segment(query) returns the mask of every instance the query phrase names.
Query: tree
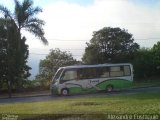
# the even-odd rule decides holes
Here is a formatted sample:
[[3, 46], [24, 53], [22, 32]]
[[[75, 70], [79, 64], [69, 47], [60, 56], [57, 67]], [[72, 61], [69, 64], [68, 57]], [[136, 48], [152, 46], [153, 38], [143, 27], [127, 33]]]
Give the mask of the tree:
[[134, 58], [133, 62], [134, 70], [135, 78], [147, 78], [153, 76], [155, 71], [154, 63], [153, 56], [154, 58], [153, 53], [151, 49], [144, 48], [142, 48], [138, 50], [135, 54], [136, 57]]
[[36, 79], [39, 79], [44, 86], [48, 83], [46, 82], [50, 82], [55, 73], [59, 67], [71, 65], [72, 65], [80, 63], [74, 59], [71, 54], [66, 52], [65, 50], [65, 52], [61, 51], [58, 49], [52, 50], [54, 49], [52, 49], [49, 54], [45, 59], [40, 61], [39, 68], [39, 75], [36, 76]]
[[133, 53], [139, 49], [139, 45], [136, 43], [134, 43], [134, 40], [132, 34], [128, 33], [125, 29], [116, 28], [106, 27], [98, 31], [93, 32], [93, 36], [89, 43], [87, 43], [87, 47], [85, 49], [85, 54], [84, 54], [82, 59], [84, 62], [85, 63], [90, 64], [94, 64], [111, 62], [115, 63], [116, 62], [128, 62], [132, 60], [134, 56], [133, 56], [134, 54]]
[[150, 48], [142, 48], [137, 51], [135, 55], [136, 56], [133, 61], [134, 71], [135, 77], [138, 78], [143, 78], [147, 79], [145, 78], [155, 77], [159, 77], [160, 75], [160, 42], [156, 42], [158, 43], [153, 46], [153, 47], [149, 49]]
[[[14, 69], [15, 69], [17, 74], [13, 74], [11, 70], [12, 69], [9, 69], [7, 77], [8, 81], [8, 85], [11, 87], [8, 89], [11, 89], [12, 85], [11, 83], [15, 80], [21, 85], [18, 86], [22, 86], [22, 82], [21, 80], [25, 78], [24, 72], [25, 70], [23, 69], [30, 69], [26, 64], [26, 60], [28, 57], [27, 51], [28, 47], [25, 44], [25, 38], [21, 36], [21, 32], [22, 28], [23, 28], [33, 34], [37, 37], [46, 45], [48, 44], [48, 42], [44, 36], [44, 31], [42, 27], [44, 25], [44, 21], [37, 18], [36, 15], [40, 12], [42, 12], [42, 9], [38, 7], [33, 8], [33, 1], [31, 0], [24, 0], [21, 4], [18, 0], [14, 0], [15, 4], [15, 7], [13, 15], [7, 8], [2, 5], [0, 5], [0, 12], [3, 13], [4, 16], [0, 19], [0, 23], [1, 25], [5, 24], [6, 29], [7, 33], [6, 31], [7, 47], [7, 52], [8, 50], [7, 57], [7, 64]], [[13, 41], [14, 40], [17, 45], [17, 47], [16, 48], [12, 48], [9, 41]], [[13, 63], [13, 61], [16, 61], [16, 67], [15, 65], [9, 63]], [[13, 59], [9, 59], [13, 57], [13, 56], [17, 56], [12, 60]], [[17, 52], [11, 52], [12, 50], [14, 51], [15, 50]], [[27, 76], [29, 75], [27, 71]], [[11, 92], [9, 96], [11, 97]], [[10, 32], [13, 31], [13, 33]]]
[[[11, 89], [12, 85], [17, 86], [19, 86], [16, 88], [21, 88], [20, 82], [21, 84], [26, 78], [30, 76], [29, 71], [30, 67], [26, 64], [27, 62], [28, 55], [29, 53], [28, 49], [28, 45], [25, 44], [25, 42], [26, 40], [24, 36], [20, 41], [21, 51], [22, 54], [18, 54], [18, 43], [17, 45], [18, 39], [19, 39], [17, 35], [17, 31], [16, 27], [13, 26], [11, 22], [10, 24], [11, 21], [8, 21], [7, 26], [6, 28], [6, 24], [0, 25], [0, 57], [1, 55], [0, 64], [1, 68], [0, 69], [0, 73], [1, 75], [0, 80], [4, 82], [2, 83], [7, 82], [8, 84], [8, 89]], [[21, 62], [21, 66], [19, 65]], [[10, 88], [9, 86], [10, 84]], [[22, 56], [19, 56], [20, 55]]]
[[[14, 58], [15, 62], [14, 71], [15, 71], [14, 75], [15, 79], [15, 83], [18, 89], [18, 90], [22, 90], [24, 81], [27, 80], [27, 79], [30, 75], [29, 70], [32, 68], [27, 65], [28, 60], [27, 62], [29, 54], [28, 45], [26, 45], [26, 39], [24, 36], [20, 41], [21, 50], [21, 54], [19, 54], [17, 53], [19, 52], [15, 51], [14, 55], [16, 55]], [[19, 46], [15, 46], [15, 48], [17, 47]], [[21, 66], [20, 64], [21, 62]], [[19, 56], [20, 55], [22, 56]]]
[[18, 35], [17, 34], [17, 30], [12, 21], [7, 19], [4, 23], [2, 19], [1, 18], [0, 24], [1, 32], [2, 34], [0, 35], [2, 46], [0, 48], [2, 54], [0, 54], [4, 57], [1, 58], [1, 63], [3, 67], [2, 66], [3, 73], [1, 70], [1, 73], [3, 77], [1, 79], [6, 82], [8, 86], [9, 96], [10, 98], [11, 96], [12, 83], [16, 80], [15, 79], [14, 74], [16, 70], [16, 67], [14, 67], [16, 59], [15, 58], [16, 54], [15, 56], [15, 51], [17, 50], [16, 48]]
[[156, 76], [160, 76], [160, 42], [157, 42], [157, 44], [155, 44], [151, 50], [152, 52], [152, 54], [153, 58], [152, 56], [153, 62], [153, 64], [155, 69], [154, 74], [155, 72]]
[[7, 62], [6, 64], [7, 58], [7, 54], [6, 49], [7, 45], [6, 38], [6, 30], [4, 30], [4, 26], [0, 26], [0, 88], [3, 88], [5, 82], [6, 82], [7, 68]]

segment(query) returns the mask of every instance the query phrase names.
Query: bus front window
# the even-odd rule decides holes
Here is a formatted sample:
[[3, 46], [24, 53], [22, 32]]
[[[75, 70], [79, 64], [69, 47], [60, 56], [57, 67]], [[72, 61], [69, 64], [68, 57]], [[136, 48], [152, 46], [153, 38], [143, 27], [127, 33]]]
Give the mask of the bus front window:
[[63, 70], [62, 68], [58, 70], [57, 71], [55, 74], [55, 75], [52, 80], [52, 83], [55, 83], [59, 78]]
[[61, 78], [61, 81], [68, 81], [73, 80], [77, 80], [77, 70], [75, 69], [69, 69], [71, 70], [66, 70], [63, 74]]

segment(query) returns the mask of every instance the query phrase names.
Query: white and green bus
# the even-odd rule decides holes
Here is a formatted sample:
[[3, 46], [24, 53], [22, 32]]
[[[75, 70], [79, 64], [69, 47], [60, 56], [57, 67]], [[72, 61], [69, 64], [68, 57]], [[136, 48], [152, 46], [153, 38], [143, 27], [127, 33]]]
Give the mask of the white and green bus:
[[86, 93], [100, 91], [108, 91], [108, 92], [116, 89], [120, 89], [125, 88], [131, 86], [133, 79], [133, 68], [131, 64], [129, 63], [124, 63], [122, 64], [110, 64], [90, 65], [86, 65], [68, 66], [59, 68], [54, 77], [53, 78], [51, 85], [51, 92], [54, 96], [54, 94], [63, 95], [75, 94], [82, 93]]

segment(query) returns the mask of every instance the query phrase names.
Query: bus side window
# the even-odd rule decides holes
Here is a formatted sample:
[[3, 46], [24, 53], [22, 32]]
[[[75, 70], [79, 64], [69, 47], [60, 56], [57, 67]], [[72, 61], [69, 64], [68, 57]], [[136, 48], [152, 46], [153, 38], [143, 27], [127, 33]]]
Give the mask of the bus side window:
[[118, 66], [113, 66], [111, 67], [110, 68], [110, 76], [113, 77], [119, 77], [124, 76], [124, 73], [122, 69], [124, 69], [122, 67]]
[[78, 71], [78, 74], [79, 80], [86, 79], [87, 77], [87, 73], [85, 69], [84, 68], [80, 68]]
[[92, 79], [97, 78], [97, 72], [96, 68], [83, 68], [79, 69], [78, 73], [79, 79]]
[[101, 67], [103, 68], [99, 68], [99, 72], [101, 73], [99, 73], [101, 78], [105, 78], [109, 77], [109, 68], [107, 67]]
[[77, 71], [77, 80], [80, 80], [82, 77], [82, 75], [79, 68]]

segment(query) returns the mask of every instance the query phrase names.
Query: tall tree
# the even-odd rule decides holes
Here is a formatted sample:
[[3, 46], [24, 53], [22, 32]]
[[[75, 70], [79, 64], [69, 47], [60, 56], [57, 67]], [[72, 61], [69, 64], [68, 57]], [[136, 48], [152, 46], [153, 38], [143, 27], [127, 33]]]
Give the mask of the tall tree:
[[17, 40], [18, 36], [17, 32], [17, 28], [13, 22], [6, 17], [6, 20], [0, 19], [0, 24], [1, 32], [2, 34], [0, 35], [2, 46], [1, 45], [0, 50], [3, 52], [1, 52], [3, 56], [1, 59], [3, 66], [2, 64], [3, 68], [2, 66], [3, 72], [2, 71], [3, 76], [2, 79], [7, 82], [8, 86], [9, 93], [9, 97], [11, 97], [11, 90], [12, 86], [11, 88], [13, 82], [15, 81], [14, 77], [14, 73], [16, 70], [16, 66], [14, 70], [15, 60], [16, 62], [14, 55], [15, 57], [15, 52], [17, 47], [14, 46], [17, 45]]
[[[6, 24], [7, 30], [7, 34], [6, 36], [8, 43], [11, 43], [8, 41], [13, 40], [16, 42], [17, 46], [16, 48], [15, 48], [16, 53], [10, 52], [6, 53], [9, 54], [6, 56], [16, 56], [14, 60], [17, 62], [16, 66], [10, 64], [10, 57], [7, 58], [8, 62], [8, 66], [10, 66], [10, 65], [15, 69], [17, 70], [17, 74], [13, 77], [12, 75], [11, 69], [8, 75], [8, 83], [10, 86], [9, 90], [10, 89], [12, 85], [11, 84], [13, 80], [10, 80], [16, 76], [16, 79], [20, 85], [20, 86], [22, 85], [20, 81], [24, 78], [24, 75], [22, 71], [24, 71], [24, 69], [30, 69], [25, 66], [26, 62], [26, 57], [28, 57], [28, 55], [26, 53], [27, 46], [25, 44], [25, 38], [21, 36], [21, 31], [23, 28], [33, 34], [41, 40], [43, 44], [47, 45], [48, 43], [48, 42], [44, 36], [44, 32], [43, 28], [44, 22], [43, 20], [37, 18], [36, 15], [41, 12], [42, 12], [42, 9], [38, 7], [33, 7], [33, 1], [31, 0], [24, 0], [21, 4], [18, 0], [14, 0], [15, 4], [15, 8], [13, 14], [12, 12], [2, 5], [0, 5], [0, 11], [4, 16], [0, 19], [0, 23], [1, 25]], [[7, 45], [7, 50], [9, 51], [13, 49], [10, 45], [10, 44]], [[13, 33], [9, 33], [12, 31], [13, 29]], [[11, 95], [12, 94], [8, 95], [11, 96]], [[23, 51], [26, 50], [25, 52]], [[13, 37], [14, 36], [16, 37]]]
[[151, 48], [142, 48], [137, 51], [135, 55], [136, 56], [133, 61], [134, 71], [135, 77], [138, 78], [144, 78], [157, 77], [159, 78], [160, 76], [160, 42], [158, 42]]
[[151, 76], [153, 76], [154, 72], [155, 72], [154, 68], [153, 53], [151, 50], [151, 49], [146, 48], [142, 48], [138, 50], [135, 54], [136, 57], [133, 59], [133, 63], [134, 69], [135, 78], [147, 78]]
[[4, 26], [0, 26], [0, 88], [3, 88], [4, 84], [5, 83], [7, 79], [6, 80], [7, 70], [7, 61], [6, 63], [7, 59], [7, 54], [6, 49], [7, 45], [6, 36], [6, 29], [5, 31]]
[[152, 49], [151, 49], [153, 57], [152, 56], [153, 60], [153, 64], [155, 69], [154, 74], [155, 72], [156, 76], [160, 76], [160, 41], [159, 41], [155, 44], [154, 45]]
[[[17, 44], [19, 40], [19, 37], [17, 36], [18, 32], [16, 28], [11, 22], [12, 21], [7, 21], [7, 27], [6, 24], [0, 25], [0, 67], [1, 65], [0, 72], [1, 76], [0, 79], [3, 83], [6, 82], [8, 83], [8, 88], [10, 92], [12, 85], [16, 86], [18, 85], [17, 89], [18, 88], [21, 88], [20, 83], [30, 75], [29, 72], [30, 67], [25, 63], [27, 63], [28, 53], [29, 53], [28, 49], [28, 45], [25, 44], [25, 42], [26, 40], [24, 36], [20, 41], [21, 51], [19, 51], [23, 54], [19, 54], [18, 48], [18, 44]], [[19, 65], [21, 62], [21, 66]], [[19, 56], [20, 55], [22, 56]]]
[[128, 33], [127, 30], [118, 28], [116, 28], [106, 27], [98, 31], [93, 32], [93, 36], [89, 43], [87, 43], [87, 46], [85, 50], [85, 54], [84, 54], [82, 59], [85, 63], [90, 64], [104, 63], [111, 62], [128, 62], [133, 59], [133, 54], [138, 48], [139, 50], [139, 46], [136, 42], [135, 44], [132, 34]]

